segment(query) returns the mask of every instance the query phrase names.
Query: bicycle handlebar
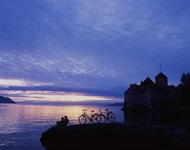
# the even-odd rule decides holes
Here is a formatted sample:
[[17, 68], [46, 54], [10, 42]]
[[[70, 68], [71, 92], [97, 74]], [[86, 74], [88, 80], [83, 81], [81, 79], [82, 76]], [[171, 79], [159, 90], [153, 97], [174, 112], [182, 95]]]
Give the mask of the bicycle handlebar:
[[[82, 111], [87, 111], [87, 109], [83, 109]], [[94, 110], [91, 110], [91, 112], [94, 112]]]
[[[102, 108], [100, 108], [99, 110], [101, 113], [102, 109]], [[108, 109], [105, 109], [105, 111], [108, 111]]]

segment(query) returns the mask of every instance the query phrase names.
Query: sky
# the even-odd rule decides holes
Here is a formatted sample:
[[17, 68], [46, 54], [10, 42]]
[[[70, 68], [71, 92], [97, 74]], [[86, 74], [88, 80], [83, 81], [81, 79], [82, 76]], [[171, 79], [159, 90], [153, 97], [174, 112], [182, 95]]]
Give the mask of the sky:
[[161, 71], [168, 77], [169, 84], [177, 86], [180, 82], [182, 73], [186, 73], [190, 72], [190, 4], [190, 0], [102, 0], [0, 0], [0, 95], [8, 96], [17, 101], [78, 101], [85, 100], [114, 101], [123, 102], [124, 92], [128, 88], [131, 83], [139, 83], [149, 77], [154, 81], [154, 77]]

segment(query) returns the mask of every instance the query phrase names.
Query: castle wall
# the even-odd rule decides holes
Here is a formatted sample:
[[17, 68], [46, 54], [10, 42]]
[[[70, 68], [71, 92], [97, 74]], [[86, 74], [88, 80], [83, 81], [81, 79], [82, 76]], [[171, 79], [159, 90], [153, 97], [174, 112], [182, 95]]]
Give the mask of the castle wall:
[[124, 107], [128, 109], [136, 109], [153, 110], [158, 111], [156, 110], [161, 110], [164, 108], [170, 108], [171, 107], [175, 109], [181, 104], [182, 96], [182, 90], [179, 89], [174, 86], [168, 86], [168, 84], [167, 77], [162, 73], [161, 73], [155, 77], [156, 79], [156, 84], [149, 78], [147, 79], [139, 85], [134, 84], [130, 85], [130, 88], [125, 92], [125, 96]]
[[151, 109], [151, 95], [148, 91], [146, 92], [137, 92], [132, 91], [128, 92], [125, 96], [125, 107], [128, 109]]
[[125, 101], [126, 101], [125, 105], [126, 103], [126, 108], [129, 109], [139, 108], [143, 106], [141, 106], [142, 104], [141, 105], [142, 102], [141, 101], [142, 97], [140, 93], [139, 92], [135, 92], [131, 90], [130, 92], [129, 90], [125, 96]]

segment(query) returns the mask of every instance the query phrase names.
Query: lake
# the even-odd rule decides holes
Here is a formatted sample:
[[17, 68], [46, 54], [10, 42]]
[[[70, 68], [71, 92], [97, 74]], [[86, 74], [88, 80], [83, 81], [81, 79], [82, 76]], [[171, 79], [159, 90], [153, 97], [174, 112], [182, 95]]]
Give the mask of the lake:
[[82, 109], [87, 109], [87, 114], [91, 115], [91, 110], [95, 110], [95, 112], [98, 112], [100, 108], [105, 109], [107, 108], [115, 113], [116, 118], [116, 122], [132, 124], [162, 125], [177, 126], [190, 126], [190, 112], [164, 112], [160, 113], [146, 112], [125, 112], [121, 110], [122, 106], [118, 106], [88, 105], [69, 105], [59, 106], [35, 105], [13, 104], [0, 104], [0, 150], [46, 150], [41, 144], [40, 139], [42, 133], [48, 129], [56, 124], [56, 121], [60, 120], [62, 116], [67, 115], [70, 121], [70, 125], [79, 124], [78, 117], [83, 113]]
[[121, 106], [104, 106], [74, 105], [54, 106], [34, 105], [12, 104], [0, 104], [0, 150], [46, 150], [40, 143], [41, 134], [48, 129], [56, 124], [56, 121], [60, 120], [61, 116], [67, 115], [70, 121], [71, 125], [78, 124], [78, 118], [82, 113], [82, 109], [87, 109], [87, 114], [91, 115], [91, 110], [95, 110], [97, 113], [100, 108], [105, 109], [107, 108], [115, 113], [116, 117], [116, 122], [124, 122], [124, 114], [122, 110], [121, 111]]

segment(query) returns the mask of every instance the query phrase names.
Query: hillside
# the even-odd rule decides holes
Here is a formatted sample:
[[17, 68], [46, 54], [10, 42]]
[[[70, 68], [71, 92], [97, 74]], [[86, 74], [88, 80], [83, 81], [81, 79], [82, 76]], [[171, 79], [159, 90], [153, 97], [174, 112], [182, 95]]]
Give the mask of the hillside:
[[6, 97], [0, 96], [0, 103], [17, 103], [15, 102], [11, 99], [8, 97]]

